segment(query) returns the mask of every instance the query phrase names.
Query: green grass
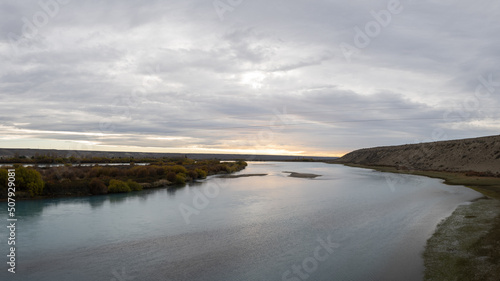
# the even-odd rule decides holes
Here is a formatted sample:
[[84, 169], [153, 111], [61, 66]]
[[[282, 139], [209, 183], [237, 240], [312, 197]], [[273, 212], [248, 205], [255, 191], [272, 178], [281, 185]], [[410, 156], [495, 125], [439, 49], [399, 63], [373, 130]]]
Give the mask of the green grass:
[[425, 280], [467, 280], [476, 281], [500, 280], [500, 203], [496, 200], [481, 199], [468, 206], [461, 206], [448, 218], [438, 225], [436, 232], [428, 241], [423, 255], [425, 266]]

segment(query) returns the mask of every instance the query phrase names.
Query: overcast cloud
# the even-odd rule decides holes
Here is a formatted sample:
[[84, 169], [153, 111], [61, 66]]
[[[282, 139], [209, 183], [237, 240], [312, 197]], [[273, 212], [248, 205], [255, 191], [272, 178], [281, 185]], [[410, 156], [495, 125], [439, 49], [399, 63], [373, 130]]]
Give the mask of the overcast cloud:
[[499, 133], [500, 53], [500, 2], [491, 0], [467, 1], [433, 0], [333, 1], [279, 0], [271, 1], [219, 0], [154, 1], [124, 0], [117, 1], [67, 0], [17, 1], [8, 0], [0, 2], [0, 147], [13, 147], [133, 151], [232, 153], [266, 153], [316, 155], [339, 155], [363, 147], [493, 135]]

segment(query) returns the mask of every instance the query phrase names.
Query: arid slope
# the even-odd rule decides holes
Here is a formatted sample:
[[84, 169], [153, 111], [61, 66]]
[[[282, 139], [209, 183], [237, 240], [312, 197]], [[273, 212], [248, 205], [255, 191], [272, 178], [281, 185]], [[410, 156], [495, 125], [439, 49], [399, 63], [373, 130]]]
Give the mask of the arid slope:
[[472, 171], [485, 174], [499, 176], [500, 174], [500, 136], [494, 136], [456, 140], [393, 146], [369, 148], [357, 150], [347, 154], [335, 161], [335, 163], [356, 164], [374, 166], [387, 166], [411, 170], [459, 172], [467, 172]]

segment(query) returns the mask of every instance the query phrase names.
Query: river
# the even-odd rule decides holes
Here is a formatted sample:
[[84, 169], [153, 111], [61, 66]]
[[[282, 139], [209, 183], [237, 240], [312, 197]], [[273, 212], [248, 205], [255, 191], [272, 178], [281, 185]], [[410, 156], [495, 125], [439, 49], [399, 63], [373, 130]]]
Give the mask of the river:
[[[479, 193], [462, 186], [443, 185], [440, 180], [417, 176], [388, 174], [371, 170], [321, 163], [277, 162], [250, 162], [248, 167], [237, 174], [264, 173], [268, 176], [232, 178], [219, 178], [213, 176], [201, 182], [177, 189], [160, 189], [124, 194], [16, 202], [16, 274], [7, 272], [8, 234], [6, 227], [0, 233], [0, 248], [4, 260], [0, 280], [72, 280], [106, 280], [114, 281], [137, 280], [201, 280], [205, 281], [270, 280], [423, 280], [423, 262], [421, 255], [426, 241], [432, 234], [439, 221], [449, 215], [459, 204], [480, 197]], [[323, 175], [313, 179], [289, 177], [283, 170]], [[1, 202], [0, 219], [7, 226], [7, 202]]]

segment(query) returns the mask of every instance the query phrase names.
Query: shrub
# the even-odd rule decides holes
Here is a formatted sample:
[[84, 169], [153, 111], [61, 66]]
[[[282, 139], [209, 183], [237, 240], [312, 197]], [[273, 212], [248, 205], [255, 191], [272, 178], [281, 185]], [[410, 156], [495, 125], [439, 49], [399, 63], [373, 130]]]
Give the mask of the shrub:
[[101, 167], [95, 166], [94, 168], [93, 166], [89, 173], [89, 177], [91, 178], [100, 177], [102, 173], [102, 169]]
[[62, 177], [70, 180], [74, 180], [76, 178], [75, 174], [72, 170], [67, 167], [66, 166], [62, 174]]
[[138, 183], [130, 179], [126, 181], [126, 183], [132, 191], [138, 191], [142, 190], [142, 186]]
[[231, 164], [223, 164], [222, 171], [224, 171], [228, 173], [232, 173], [236, 171], [235, 166]]
[[149, 172], [147, 167], [139, 167], [137, 173], [137, 177], [142, 178], [148, 177], [149, 176]]
[[184, 173], [180, 173], [175, 176], [175, 180], [174, 183], [177, 184], [185, 184], [186, 182], [186, 175]]
[[178, 165], [174, 165], [176, 166], [169, 167], [167, 168], [171, 171], [175, 172], [176, 174], [181, 173], [187, 174], [187, 170], [184, 166]]
[[195, 169], [195, 171], [197, 174], [197, 178], [201, 178], [202, 179], [207, 177], [207, 172], [201, 169]]
[[118, 168], [114, 167], [112, 168], [107, 169], [109, 170], [109, 176], [114, 177], [116, 177], [120, 175], [120, 170]]
[[108, 190], [109, 193], [124, 193], [131, 192], [131, 190], [127, 183], [120, 180], [111, 179], [109, 183]]
[[160, 176], [164, 175], [165, 174], [165, 170], [161, 167], [159, 166], [155, 166], [154, 169], [156, 170], [156, 174]]
[[174, 181], [175, 183], [176, 177], [176, 173], [174, 172], [168, 172], [166, 178], [169, 181], [173, 183]]
[[20, 166], [16, 168], [16, 186], [22, 191], [28, 191], [31, 197], [37, 196], [42, 194], [45, 184], [39, 172], [33, 169], [30, 169]]
[[107, 194], [108, 192], [108, 188], [100, 179], [94, 178], [90, 183], [89, 185], [89, 189], [90, 193], [94, 195]]
[[7, 197], [8, 175], [8, 171], [5, 169], [0, 169], [0, 197]]
[[197, 179], [198, 177], [198, 173], [194, 170], [190, 170], [188, 174], [191, 179]]

